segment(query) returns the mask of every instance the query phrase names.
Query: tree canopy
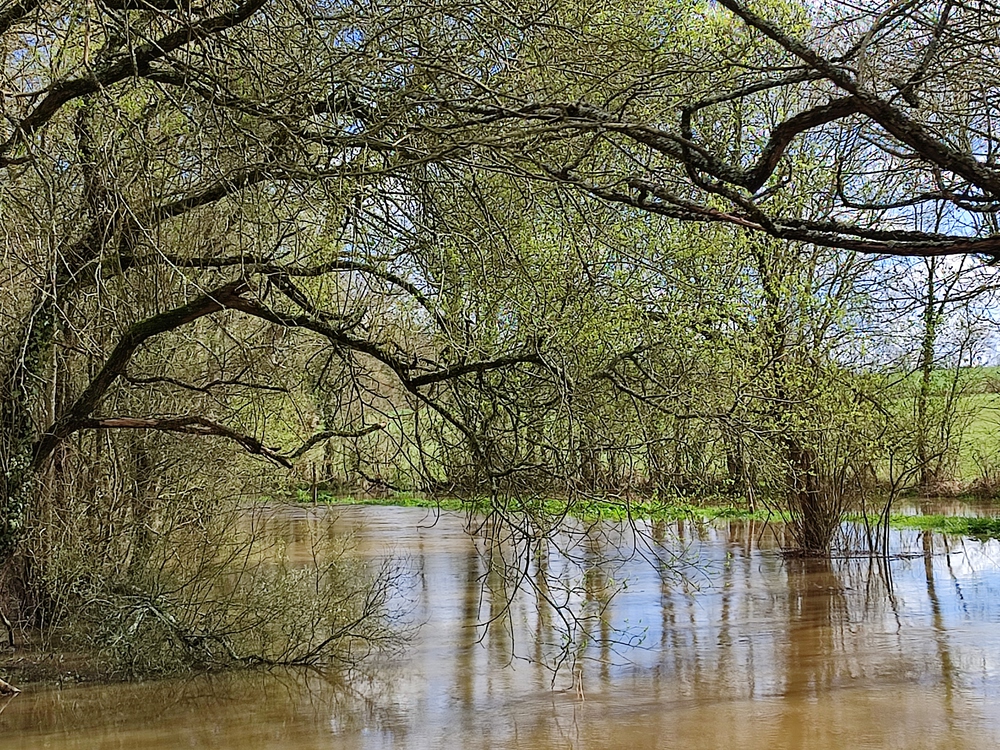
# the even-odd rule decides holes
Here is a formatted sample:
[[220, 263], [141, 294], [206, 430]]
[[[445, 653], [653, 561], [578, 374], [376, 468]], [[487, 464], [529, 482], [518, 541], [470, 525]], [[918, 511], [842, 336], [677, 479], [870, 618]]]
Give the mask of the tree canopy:
[[[155, 477], [176, 436], [212, 437], [293, 471], [295, 482], [488, 494], [498, 515], [531, 510], [529, 492], [667, 494], [707, 489], [780, 499], [802, 515], [801, 544], [811, 551], [830, 544], [848, 488], [860, 492], [896, 452], [936, 467], [951, 441], [930, 436], [954, 416], [954, 399], [935, 412], [934, 367], [965, 362], [994, 285], [990, 272], [905, 261], [906, 257], [1000, 257], [1000, 185], [994, 129], [997, 25], [991, 4], [924, 0], [863, 6], [782, 2], [516, 3], [259, 0], [12, 0], [0, 6], [3, 57], [0, 186], [4, 236], [0, 347], [0, 552], [14, 560], [26, 547], [51, 550], [52, 518], [84, 505], [111, 528], [138, 527], [170, 502]], [[908, 428], [898, 392], [916, 366], [922, 371], [918, 413]], [[921, 346], [890, 345], [874, 321], [888, 320]], [[23, 583], [42, 568], [28, 555], [5, 570]], [[944, 357], [940, 331], [964, 337], [958, 356]], [[948, 328], [943, 319], [959, 306], [968, 314]], [[133, 538], [122, 555], [136, 557], [144, 547]]]
[[828, 3], [811, 6], [720, 0], [716, 3], [678, 5], [657, 9], [672, 22], [655, 43], [649, 69], [622, 83], [567, 99], [507, 89], [505, 98], [484, 95], [473, 110], [483, 117], [541, 131], [531, 160], [537, 174], [577, 186], [597, 197], [682, 221], [717, 222], [787, 240], [874, 254], [924, 256], [978, 254], [990, 259], [998, 256], [995, 218], [1000, 190], [995, 122], [996, 40], [993, 6], [988, 3], [924, 2]]

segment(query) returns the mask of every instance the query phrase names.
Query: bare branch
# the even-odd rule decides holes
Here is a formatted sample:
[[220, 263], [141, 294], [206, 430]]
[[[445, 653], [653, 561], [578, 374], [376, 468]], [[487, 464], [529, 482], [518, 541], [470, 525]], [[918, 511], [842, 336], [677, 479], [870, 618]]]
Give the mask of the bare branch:
[[1000, 172], [978, 161], [970, 154], [966, 154], [928, 132], [924, 126], [906, 115], [896, 107], [860, 85], [852, 75], [805, 44], [793, 38], [765, 19], [752, 11], [741, 0], [718, 0], [722, 5], [744, 20], [748, 24], [809, 65], [856, 99], [858, 111], [867, 115], [888, 132], [911, 147], [925, 159], [941, 168], [958, 174], [984, 190], [1000, 195]]
[[257, 439], [200, 416], [179, 416], [177, 417], [115, 417], [80, 420], [74, 424], [74, 431], [85, 429], [141, 429], [192, 435], [223, 437], [237, 442], [249, 453], [262, 456], [289, 469], [293, 467], [291, 461], [274, 450], [265, 446]]
[[266, 4], [269, 0], [250, 0], [228, 13], [220, 14], [177, 29], [154, 41], [149, 42], [123, 54], [102, 68], [87, 76], [57, 81], [49, 86], [44, 97], [27, 116], [20, 121], [6, 141], [0, 145], [0, 168], [15, 162], [2, 154], [7, 154], [45, 125], [68, 102], [109, 87], [131, 77], [140, 77], [150, 72], [154, 62], [193, 42], [222, 32], [246, 21]]
[[456, 364], [431, 373], [407, 379], [408, 387], [417, 388], [457, 378], [467, 374], [476, 373], [481, 373], [513, 366], [519, 364], [529, 364], [542, 365], [543, 361], [537, 352], [528, 352], [495, 359]]
[[126, 374], [122, 377], [128, 384], [137, 386], [162, 384], [171, 385], [186, 390], [208, 394], [214, 389], [221, 387], [234, 387], [285, 393], [289, 392], [287, 388], [268, 384], [248, 382], [237, 379], [216, 379], [201, 385], [191, 384], [168, 376], [146, 377], [133, 377]]
[[335, 272], [357, 272], [379, 278], [406, 292], [436, 316], [444, 315], [433, 308], [433, 303], [417, 286], [398, 275], [368, 263], [343, 258], [310, 265], [276, 263], [257, 256], [244, 255], [211, 257], [184, 257], [172, 255], [158, 255], [139, 258], [123, 258], [122, 265], [147, 265], [165, 262], [179, 268], [216, 268], [239, 267], [248, 273], [275, 274], [293, 277], [316, 277]]
[[247, 288], [246, 281], [241, 279], [224, 285], [181, 306], [134, 324], [123, 334], [100, 370], [80, 396], [56, 420], [34, 444], [32, 466], [36, 469], [41, 467], [58, 444], [77, 429], [79, 424], [88, 419], [112, 384], [123, 375], [134, 354], [145, 341], [164, 332], [170, 331], [231, 306]]
[[287, 455], [288, 460], [294, 460], [300, 457], [306, 453], [312, 448], [318, 444], [333, 438], [345, 438], [356, 439], [373, 433], [385, 429], [386, 425], [382, 424], [375, 424], [353, 431], [339, 431], [331, 430], [318, 432], [306, 440], [298, 449]]
[[42, 0], [16, 0], [0, 13], [0, 34], [6, 33], [11, 27], [41, 5]]

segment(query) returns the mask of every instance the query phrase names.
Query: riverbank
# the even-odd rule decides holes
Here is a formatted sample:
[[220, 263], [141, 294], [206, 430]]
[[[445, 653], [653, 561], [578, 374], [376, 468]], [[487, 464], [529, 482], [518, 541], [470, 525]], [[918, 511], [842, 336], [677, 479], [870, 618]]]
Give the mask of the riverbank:
[[48, 650], [32, 640], [23, 636], [16, 649], [7, 649], [0, 653], [0, 678], [20, 689], [48, 686], [60, 687], [88, 683], [108, 684], [122, 680], [113, 678], [102, 666], [98, 656], [68, 651]]
[[[791, 519], [786, 512], [765, 506], [753, 508], [725, 502], [720, 497], [719, 502], [693, 503], [676, 500], [655, 500], [579, 499], [572, 502], [556, 498], [511, 498], [504, 510], [508, 512], [534, 512], [552, 517], [569, 516], [586, 521], [617, 521], [640, 520], [672, 522], [682, 520], [700, 520], [704, 521], [737, 520], [785, 523]], [[1000, 507], [991, 503], [980, 507], [989, 513], [976, 515], [953, 515], [938, 513], [891, 513], [889, 527], [942, 533], [979, 539], [1000, 538], [1000, 514]], [[437, 511], [488, 512], [493, 510], [486, 498], [463, 498], [452, 496], [425, 496], [410, 494], [383, 496], [347, 496], [319, 492], [315, 497], [310, 493], [301, 492], [297, 497], [298, 502], [328, 505], [358, 505], [424, 508]], [[863, 514], [851, 513], [844, 517], [847, 522], [865, 523]]]

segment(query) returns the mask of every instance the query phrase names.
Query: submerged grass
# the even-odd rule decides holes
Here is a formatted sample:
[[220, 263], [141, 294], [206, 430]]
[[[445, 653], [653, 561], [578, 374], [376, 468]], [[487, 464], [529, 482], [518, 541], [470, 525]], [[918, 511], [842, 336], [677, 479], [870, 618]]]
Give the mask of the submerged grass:
[[[525, 511], [557, 516], [566, 515], [584, 520], [628, 520], [633, 519], [674, 521], [695, 518], [710, 520], [727, 519], [783, 522], [789, 520], [785, 513], [772, 509], [751, 509], [727, 503], [692, 503], [678, 499], [656, 500], [577, 499], [571, 502], [558, 498], [521, 497], [505, 499], [505, 510], [510, 512]], [[366, 505], [427, 508], [432, 510], [485, 512], [491, 509], [490, 500], [484, 497], [427, 496], [404, 494], [379, 497], [345, 496], [320, 492], [315, 502], [332, 505]], [[309, 492], [300, 491], [295, 498], [300, 502], [312, 502], [313, 498]]]
[[992, 517], [977, 517], [930, 515], [908, 516], [893, 515], [890, 520], [890, 525], [894, 528], [933, 531], [984, 540], [993, 538], [1000, 539], [1000, 518]]
[[[729, 503], [696, 504], [677, 499], [665, 500], [576, 500], [570, 504], [565, 500], [556, 498], [515, 498], [508, 501], [507, 511], [531, 511], [552, 515], [566, 515], [586, 521], [605, 520], [619, 521], [632, 520], [671, 521], [695, 519], [710, 521], [721, 520], [750, 520], [780, 523], [791, 521], [788, 514], [774, 509], [760, 508], [754, 509]], [[380, 497], [342, 496], [321, 492], [316, 498], [317, 502], [330, 505], [368, 505], [424, 508], [443, 511], [485, 512], [490, 510], [489, 500], [485, 498], [440, 497], [405, 494]], [[930, 531], [980, 539], [1000, 538], [1000, 517], [986, 517], [892, 514], [889, 521], [892, 528]], [[309, 492], [298, 492], [298, 502], [311, 502], [313, 498]], [[846, 516], [848, 522], [863, 523], [865, 519], [859, 513]]]

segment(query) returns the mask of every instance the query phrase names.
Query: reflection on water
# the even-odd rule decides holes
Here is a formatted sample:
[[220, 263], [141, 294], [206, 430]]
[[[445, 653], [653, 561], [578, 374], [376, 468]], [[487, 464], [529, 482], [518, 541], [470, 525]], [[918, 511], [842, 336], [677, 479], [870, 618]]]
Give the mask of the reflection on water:
[[[910, 531], [894, 532], [893, 548], [913, 555], [884, 564], [867, 560], [784, 560], [773, 528], [751, 523], [610, 528], [571, 536], [534, 550], [524, 570], [506, 568], [482, 541], [468, 537], [462, 515], [433, 516], [420, 509], [351, 507], [339, 510], [338, 529], [354, 531], [361, 556], [404, 556], [411, 580], [409, 611], [422, 628], [403, 656], [341, 679], [301, 672], [204, 677], [160, 683], [48, 690], [19, 696], [0, 715], [2, 748], [359, 748], [742, 748], [985, 748], [1000, 742], [1000, 542], [980, 543]], [[304, 510], [278, 520], [287, 524], [291, 555], [300, 554], [315, 524]], [[682, 576], [668, 574], [681, 563], [696, 563]], [[548, 666], [567, 657], [555, 680]], [[512, 586], [519, 576], [532, 586]]]
[[893, 512], [905, 515], [935, 515], [977, 517], [996, 516], [1000, 511], [1000, 506], [995, 500], [984, 498], [923, 497], [911, 497], [897, 500], [893, 505]]

